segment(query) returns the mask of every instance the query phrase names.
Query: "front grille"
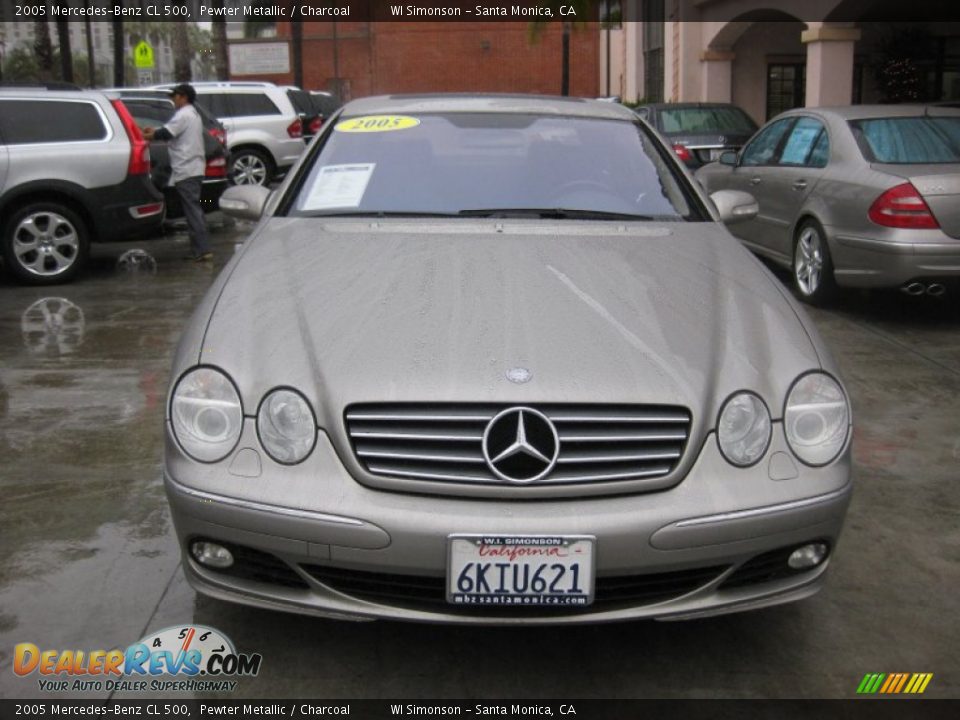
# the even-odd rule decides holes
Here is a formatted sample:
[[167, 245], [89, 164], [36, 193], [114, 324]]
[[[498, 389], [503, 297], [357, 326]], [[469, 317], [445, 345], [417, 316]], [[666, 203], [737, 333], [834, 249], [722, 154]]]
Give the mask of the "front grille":
[[[501, 405], [378, 404], [350, 406], [346, 413], [347, 429], [358, 459], [365, 470], [376, 475], [428, 481], [480, 484], [504, 484], [487, 466], [482, 449], [482, 439], [487, 425], [497, 414], [511, 406]], [[659, 478], [672, 472], [681, 458], [689, 436], [691, 417], [687, 409], [671, 406], [604, 405], [536, 405], [532, 408], [542, 413], [555, 425], [559, 439], [559, 453], [555, 468], [536, 485], [550, 485]]]
[[467, 606], [447, 603], [445, 579], [440, 577], [388, 574], [353, 570], [317, 565], [302, 565], [301, 568], [318, 581], [332, 589], [355, 598], [389, 606], [421, 611], [471, 615], [489, 615], [499, 617], [551, 614], [579, 614], [647, 605], [679, 597], [695, 590], [714, 580], [727, 566], [719, 566], [645, 575], [596, 578], [594, 602], [591, 606], [556, 607], [542, 606], [519, 608], [512, 606]]

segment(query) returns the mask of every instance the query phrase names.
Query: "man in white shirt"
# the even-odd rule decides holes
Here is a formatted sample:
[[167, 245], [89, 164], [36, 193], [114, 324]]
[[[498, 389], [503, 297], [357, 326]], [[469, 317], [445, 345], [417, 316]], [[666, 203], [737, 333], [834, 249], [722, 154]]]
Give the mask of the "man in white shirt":
[[199, 262], [212, 260], [213, 255], [210, 249], [204, 215], [200, 201], [202, 184], [205, 168], [205, 154], [202, 119], [194, 107], [196, 92], [190, 84], [182, 83], [171, 89], [171, 98], [177, 109], [170, 121], [160, 128], [145, 128], [143, 132], [146, 139], [167, 141], [171, 168], [170, 185], [174, 186], [180, 198], [188, 228], [192, 247], [192, 254], [189, 259]]

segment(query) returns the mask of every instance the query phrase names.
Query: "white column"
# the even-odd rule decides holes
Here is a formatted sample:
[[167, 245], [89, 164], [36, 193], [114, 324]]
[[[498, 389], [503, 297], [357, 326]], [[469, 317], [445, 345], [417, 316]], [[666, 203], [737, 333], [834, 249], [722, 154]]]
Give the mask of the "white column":
[[846, 105], [851, 104], [852, 98], [854, 56], [855, 45], [861, 35], [860, 30], [849, 26], [834, 26], [824, 23], [810, 23], [810, 28], [801, 34], [801, 41], [807, 45], [806, 84], [805, 106], [812, 107]]

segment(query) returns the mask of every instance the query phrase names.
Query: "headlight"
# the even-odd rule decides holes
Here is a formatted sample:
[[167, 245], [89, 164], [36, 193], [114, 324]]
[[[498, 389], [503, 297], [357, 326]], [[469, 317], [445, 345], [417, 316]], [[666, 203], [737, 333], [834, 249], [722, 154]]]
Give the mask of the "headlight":
[[231, 380], [221, 371], [208, 367], [200, 367], [186, 373], [178, 382], [171, 401], [171, 416], [174, 435], [186, 453], [195, 459], [204, 462], [215, 462], [224, 458], [234, 449], [240, 437], [243, 417], [240, 397]]
[[769, 445], [771, 437], [771, 419], [767, 407], [759, 397], [749, 392], [741, 392], [729, 398], [723, 407], [719, 417], [717, 431], [718, 443], [723, 455], [730, 463], [742, 467], [753, 465], [763, 457]]
[[841, 385], [830, 376], [820, 372], [814, 372], [803, 376], [796, 381], [788, 394], [784, 415], [785, 434], [791, 449], [802, 462], [815, 466], [826, 465], [837, 457], [845, 445], [849, 431], [850, 415], [847, 399]]
[[315, 444], [317, 434], [315, 417], [309, 404], [299, 393], [293, 390], [280, 388], [267, 394], [261, 403], [257, 418], [257, 429], [262, 445], [270, 456], [278, 462], [285, 464], [296, 464], [305, 459], [311, 452]]

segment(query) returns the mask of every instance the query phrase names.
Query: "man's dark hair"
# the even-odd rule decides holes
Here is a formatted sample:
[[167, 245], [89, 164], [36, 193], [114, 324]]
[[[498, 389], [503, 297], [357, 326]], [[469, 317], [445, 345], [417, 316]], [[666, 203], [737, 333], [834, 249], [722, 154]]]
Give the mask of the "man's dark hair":
[[172, 88], [170, 92], [171, 95], [183, 95], [191, 105], [194, 103], [196, 98], [196, 92], [192, 85], [185, 83], [181, 83]]

